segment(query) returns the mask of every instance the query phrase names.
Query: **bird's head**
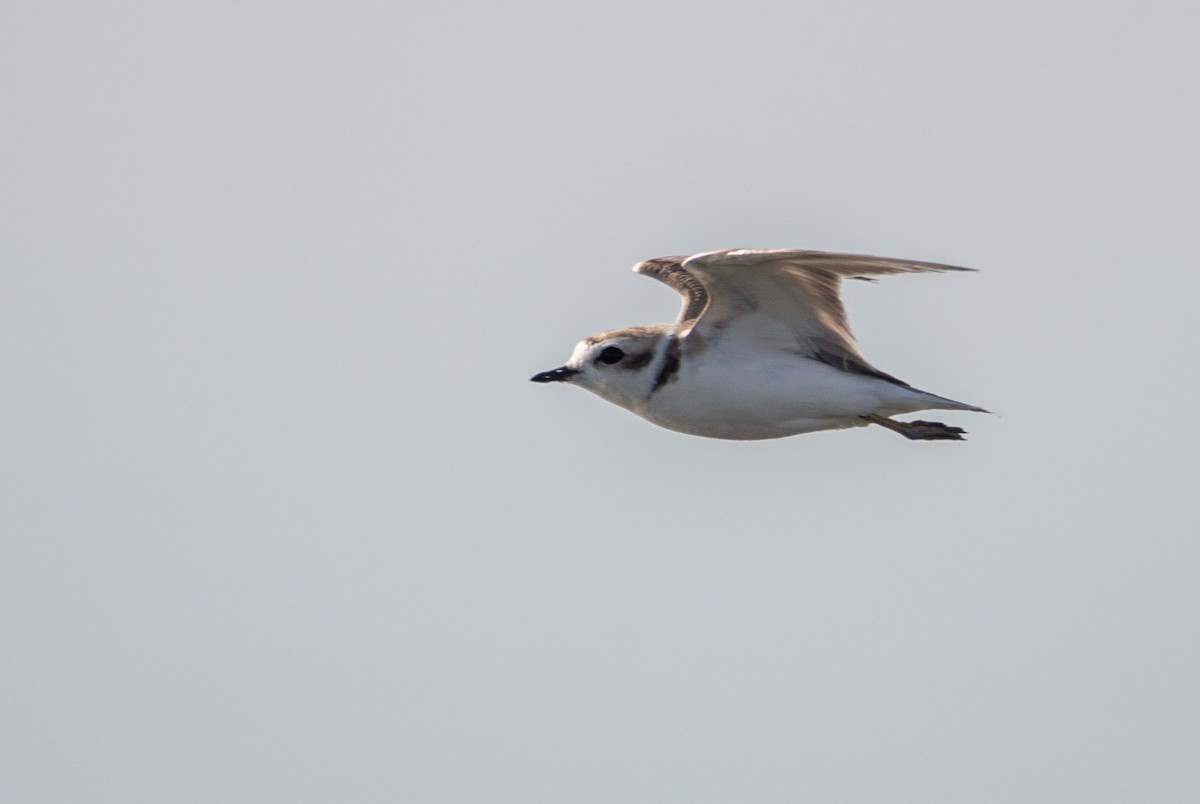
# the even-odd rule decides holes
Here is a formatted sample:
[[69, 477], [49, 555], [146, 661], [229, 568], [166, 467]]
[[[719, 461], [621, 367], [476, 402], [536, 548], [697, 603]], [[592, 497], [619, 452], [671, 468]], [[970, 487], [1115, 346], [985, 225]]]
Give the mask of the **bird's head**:
[[655, 382], [655, 367], [666, 335], [663, 326], [635, 327], [598, 333], [578, 343], [570, 358], [564, 366], [537, 374], [530, 379], [539, 383], [564, 382], [579, 386], [623, 407], [634, 409], [646, 399]]

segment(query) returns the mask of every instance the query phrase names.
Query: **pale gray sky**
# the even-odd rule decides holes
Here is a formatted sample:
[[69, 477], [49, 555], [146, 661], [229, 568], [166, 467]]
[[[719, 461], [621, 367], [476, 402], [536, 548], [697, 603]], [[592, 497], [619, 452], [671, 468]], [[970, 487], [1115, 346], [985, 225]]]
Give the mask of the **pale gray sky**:
[[[1197, 227], [1200, 220], [1200, 72], [1194, 4], [1181, 2], [404, 3], [14, 4], [0, 33], [0, 244], [0, 645], [0, 799], [16, 802], [1174, 802], [1200, 800], [1200, 545], [1197, 491]], [[528, 383], [596, 329], [673, 318], [676, 297], [627, 268], [641, 258], [736, 246], [846, 250], [975, 266], [981, 274], [907, 277], [847, 288], [851, 318], [871, 362], [920, 386], [1000, 413], [943, 417], [970, 430], [968, 443], [912, 443], [877, 428], [750, 444], [709, 441], [666, 432], [579, 390]]]

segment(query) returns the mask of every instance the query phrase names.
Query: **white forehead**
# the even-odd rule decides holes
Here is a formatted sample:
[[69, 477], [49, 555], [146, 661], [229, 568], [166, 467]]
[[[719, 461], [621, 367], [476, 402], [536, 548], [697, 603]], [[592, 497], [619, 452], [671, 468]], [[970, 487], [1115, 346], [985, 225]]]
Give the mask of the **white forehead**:
[[591, 348], [586, 341], [580, 341], [575, 347], [568, 361], [568, 365], [575, 366], [581, 364]]

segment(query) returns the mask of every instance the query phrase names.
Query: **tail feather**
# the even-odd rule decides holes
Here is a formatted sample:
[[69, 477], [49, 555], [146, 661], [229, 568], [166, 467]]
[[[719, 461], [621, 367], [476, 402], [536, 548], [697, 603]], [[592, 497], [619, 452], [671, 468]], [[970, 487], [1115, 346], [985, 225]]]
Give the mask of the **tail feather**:
[[984, 413], [992, 413], [983, 408], [954, 400], [914, 388], [913, 390], [925, 397], [931, 404], [927, 405], [927, 409], [960, 410]]

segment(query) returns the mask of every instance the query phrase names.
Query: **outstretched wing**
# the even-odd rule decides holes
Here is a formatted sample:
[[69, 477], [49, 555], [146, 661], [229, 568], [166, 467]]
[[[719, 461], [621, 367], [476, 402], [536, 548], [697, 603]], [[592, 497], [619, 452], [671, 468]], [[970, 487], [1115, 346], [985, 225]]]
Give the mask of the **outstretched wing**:
[[681, 256], [670, 256], [651, 259], [637, 264], [632, 268], [634, 272], [650, 276], [666, 284], [679, 293], [682, 298], [682, 306], [676, 322], [677, 333], [684, 329], [689, 330], [705, 309], [709, 302], [709, 293], [702, 281], [682, 267], [683, 262], [689, 258]]
[[895, 380], [867, 363], [858, 352], [840, 296], [841, 279], [906, 273], [972, 270], [943, 264], [860, 255], [785, 249], [743, 249], [708, 252], [685, 258], [671, 257], [645, 261], [634, 267], [635, 272], [648, 274], [676, 289], [685, 298], [675, 333], [682, 338], [693, 334], [707, 342], [719, 338], [727, 348], [757, 350], [766, 348], [785, 349], [835, 365], [844, 370]]

